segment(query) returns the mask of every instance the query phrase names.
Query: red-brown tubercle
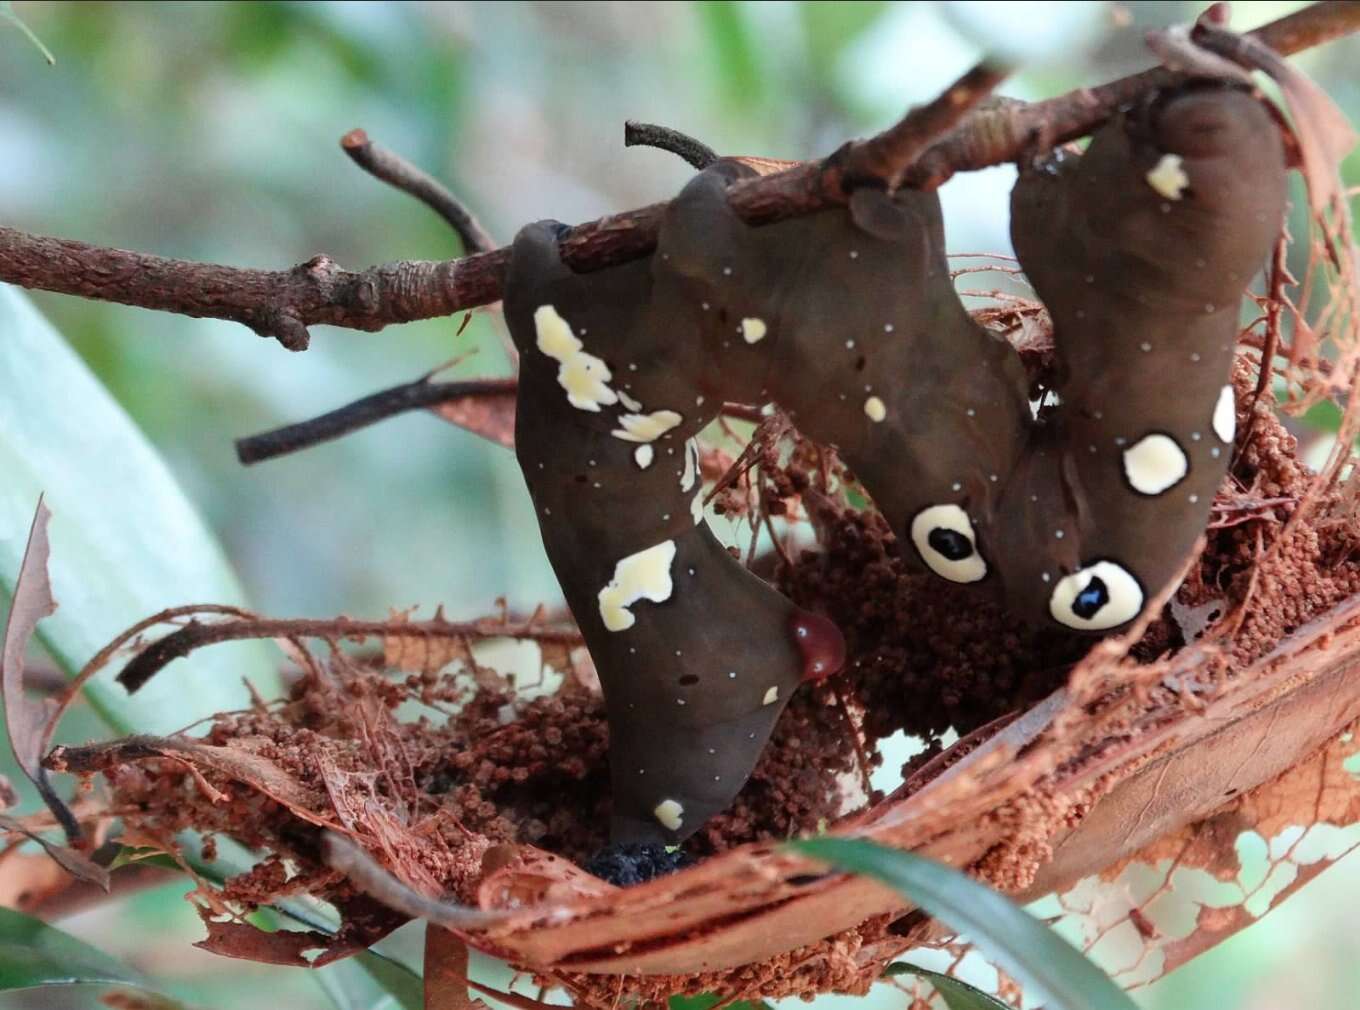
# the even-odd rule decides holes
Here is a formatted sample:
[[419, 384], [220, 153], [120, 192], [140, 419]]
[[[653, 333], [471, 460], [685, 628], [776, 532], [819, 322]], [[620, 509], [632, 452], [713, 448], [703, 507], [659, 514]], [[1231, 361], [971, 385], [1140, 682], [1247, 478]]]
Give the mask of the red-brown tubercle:
[[818, 682], [839, 672], [845, 663], [846, 651], [844, 639], [839, 629], [832, 621], [820, 615], [801, 610], [795, 612], [790, 621], [790, 632], [803, 657], [803, 682]]

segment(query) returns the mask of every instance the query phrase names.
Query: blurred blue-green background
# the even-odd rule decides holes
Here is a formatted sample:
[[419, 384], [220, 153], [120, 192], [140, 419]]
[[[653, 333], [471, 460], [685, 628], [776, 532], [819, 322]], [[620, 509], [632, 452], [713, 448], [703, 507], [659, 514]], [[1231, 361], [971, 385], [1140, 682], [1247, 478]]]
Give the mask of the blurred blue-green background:
[[[668, 197], [691, 171], [670, 154], [621, 146], [624, 119], [656, 121], [694, 134], [722, 152], [801, 158], [828, 152], [848, 137], [881, 128], [972, 64], [986, 46], [1026, 61], [1004, 92], [1032, 100], [1146, 66], [1142, 29], [1193, 18], [1199, 4], [689, 3], [17, 3], [14, 8], [58, 56], [50, 68], [16, 31], [0, 31], [0, 221], [18, 228], [187, 258], [277, 269], [324, 251], [345, 266], [456, 255], [458, 242], [432, 214], [349, 165], [336, 141], [355, 125], [446, 180], [501, 242], [527, 221], [550, 216], [572, 222]], [[338, 442], [246, 470], [236, 464], [231, 439], [315, 414], [458, 357], [453, 375], [503, 375], [497, 318], [480, 311], [460, 337], [458, 319], [431, 321], [370, 334], [316, 327], [311, 351], [293, 356], [239, 327], [39, 294], [34, 298], [153, 441], [225, 546], [255, 607], [275, 615], [383, 615], [389, 607], [443, 603], [453, 616], [484, 614], [501, 594], [516, 608], [558, 598], [511, 454], [424, 415], [401, 417]], [[1347, 895], [1360, 895], [1360, 868], [1353, 860], [1329, 872], [1268, 919], [1139, 997], [1149, 1008], [1360, 1006], [1360, 971]], [[231, 1010], [265, 998], [303, 1009], [333, 1005], [302, 973], [225, 961], [190, 949], [200, 929], [176, 886], [72, 918], [69, 929], [126, 957], [200, 1005]], [[1006, 204], [1012, 171], [1001, 168], [955, 179], [943, 189], [951, 251], [1008, 251]], [[1360, 42], [1352, 38], [1297, 59], [1352, 116], [1360, 119]], [[1252, 27], [1300, 4], [1239, 3], [1237, 27]], [[907, 998], [888, 989], [874, 1004], [904, 1006]]]

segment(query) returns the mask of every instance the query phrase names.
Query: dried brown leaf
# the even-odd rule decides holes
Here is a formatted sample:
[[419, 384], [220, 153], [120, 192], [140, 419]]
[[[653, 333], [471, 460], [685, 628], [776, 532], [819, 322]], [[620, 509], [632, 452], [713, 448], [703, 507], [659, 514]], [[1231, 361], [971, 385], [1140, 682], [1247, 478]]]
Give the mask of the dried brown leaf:
[[463, 940], [450, 931], [430, 925], [426, 931], [424, 957], [424, 1010], [485, 1010], [486, 1004], [470, 995], [468, 977], [469, 950]]
[[320, 932], [282, 930], [267, 932], [245, 922], [213, 920], [208, 909], [199, 908], [209, 936], [193, 945], [199, 948], [222, 956], [265, 963], [299, 967], [312, 967], [314, 963], [303, 954], [328, 948], [332, 938]]
[[431, 408], [431, 412], [448, 422], [507, 448], [514, 448], [516, 393], [512, 390], [475, 393]]
[[[427, 634], [402, 635], [398, 630], [383, 636], [384, 662], [391, 669], [414, 673], [433, 674], [456, 662], [471, 662], [471, 652], [467, 640], [460, 636], [438, 636]], [[410, 613], [392, 614], [390, 622], [395, 628], [410, 622]]]
[[27, 827], [19, 819], [0, 814], [0, 829], [22, 835], [41, 846], [51, 860], [72, 876], [96, 885], [107, 891], [109, 887], [109, 874], [107, 870], [97, 865], [81, 854], [69, 848], [53, 843]]

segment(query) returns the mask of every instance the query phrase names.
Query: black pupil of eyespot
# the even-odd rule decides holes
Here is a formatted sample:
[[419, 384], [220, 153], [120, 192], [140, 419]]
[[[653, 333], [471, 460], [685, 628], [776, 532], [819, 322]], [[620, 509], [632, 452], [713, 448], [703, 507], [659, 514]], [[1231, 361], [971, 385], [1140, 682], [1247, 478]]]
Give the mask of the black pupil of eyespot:
[[950, 561], [959, 561], [970, 557], [973, 553], [973, 544], [967, 537], [955, 530], [940, 527], [936, 527], [929, 533], [928, 542], [932, 549]]
[[1097, 576], [1092, 576], [1086, 587], [1077, 595], [1072, 605], [1073, 612], [1079, 617], [1085, 619], [1092, 619], [1109, 600], [1107, 585]]

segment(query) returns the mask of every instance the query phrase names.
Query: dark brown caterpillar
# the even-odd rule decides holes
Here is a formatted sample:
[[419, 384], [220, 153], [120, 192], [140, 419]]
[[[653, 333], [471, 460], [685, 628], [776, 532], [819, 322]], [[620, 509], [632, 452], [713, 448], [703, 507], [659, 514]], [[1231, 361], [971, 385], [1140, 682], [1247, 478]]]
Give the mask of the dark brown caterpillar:
[[1012, 348], [974, 324], [953, 289], [946, 263], [939, 204], [935, 194], [857, 190], [848, 206], [753, 229], [732, 215], [723, 191], [750, 169], [724, 161], [698, 175], [670, 206], [651, 258], [587, 275], [576, 275], [557, 258], [557, 224], [532, 224], [515, 239], [505, 312], [522, 357], [516, 441], [548, 552], [602, 677], [610, 722], [615, 841], [680, 841], [726, 805], [745, 782], [783, 706], [801, 681], [834, 673], [844, 654], [839, 634], [825, 619], [804, 613], [733, 560], [704, 525], [694, 436], [726, 401], [781, 404], [812, 439], [837, 446], [901, 537], [914, 564], [950, 581], [979, 584], [1034, 618], [1094, 631], [1125, 625], [1170, 577], [1200, 529], [1231, 449], [1233, 402], [1225, 386], [1242, 288], [1278, 231], [1283, 203], [1283, 158], [1277, 126], [1256, 98], [1217, 88], [1170, 95], [1098, 133], [1087, 154], [1027, 171], [1016, 189], [1013, 224], [1018, 255], [1056, 319], [1062, 407], [1032, 423], [1025, 375]]

